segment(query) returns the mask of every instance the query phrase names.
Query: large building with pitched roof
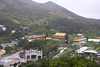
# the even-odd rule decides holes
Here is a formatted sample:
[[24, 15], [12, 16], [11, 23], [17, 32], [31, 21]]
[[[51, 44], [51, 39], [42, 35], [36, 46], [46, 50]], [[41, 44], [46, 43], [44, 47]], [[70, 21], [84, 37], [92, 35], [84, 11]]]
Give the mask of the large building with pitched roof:
[[53, 35], [53, 38], [56, 39], [66, 39], [66, 35], [68, 34], [65, 33], [57, 33]]

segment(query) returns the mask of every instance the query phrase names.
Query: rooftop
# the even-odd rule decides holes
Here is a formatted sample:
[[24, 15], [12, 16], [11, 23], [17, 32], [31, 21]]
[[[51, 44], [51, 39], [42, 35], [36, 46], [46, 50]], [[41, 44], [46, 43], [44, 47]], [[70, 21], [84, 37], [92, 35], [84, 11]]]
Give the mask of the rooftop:
[[57, 33], [54, 35], [59, 36], [65, 36], [67, 34], [65, 33]]
[[78, 39], [76, 38], [72, 41], [80, 41], [88, 39], [86, 38], [82, 38]]

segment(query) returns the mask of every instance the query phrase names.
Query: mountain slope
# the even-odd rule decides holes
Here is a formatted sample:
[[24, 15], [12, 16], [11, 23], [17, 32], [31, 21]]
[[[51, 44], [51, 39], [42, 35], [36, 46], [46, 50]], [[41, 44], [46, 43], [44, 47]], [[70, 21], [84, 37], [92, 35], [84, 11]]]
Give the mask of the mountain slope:
[[[34, 2], [31, 0], [0, 0], [0, 15], [1, 19], [5, 17], [9, 17], [9, 21], [10, 19], [16, 26], [16, 23], [19, 27], [18, 31], [19, 30], [22, 29], [22, 26], [28, 26], [31, 28], [27, 31], [29, 32], [36, 33], [40, 34], [38, 33], [44, 33], [51, 29], [55, 29], [54, 30], [53, 32], [60, 31], [60, 32], [73, 33], [81, 32], [89, 30], [89, 31], [93, 28], [94, 30], [98, 30], [96, 32], [100, 31], [98, 29], [100, 26], [100, 20], [90, 19], [79, 16], [60, 6], [52, 2], [43, 3], [43, 4], [38, 3]], [[9, 26], [9, 24], [6, 22], [1, 24], [5, 24]], [[47, 28], [47, 23], [45, 22], [49, 22], [49, 24]], [[13, 26], [11, 26], [9, 27], [13, 28]], [[18, 27], [14, 26], [16, 27], [15, 29]], [[2, 22], [1, 20], [0, 23]]]

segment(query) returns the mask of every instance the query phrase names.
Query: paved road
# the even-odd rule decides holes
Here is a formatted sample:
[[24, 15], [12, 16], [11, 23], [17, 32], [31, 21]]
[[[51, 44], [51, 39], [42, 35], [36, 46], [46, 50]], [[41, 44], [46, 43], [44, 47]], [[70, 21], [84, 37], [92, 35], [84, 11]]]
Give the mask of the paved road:
[[26, 62], [26, 60], [21, 58], [20, 57], [20, 52], [23, 52], [21, 51], [18, 52], [9, 56], [3, 58], [16, 58], [20, 59], [20, 62]]
[[21, 51], [18, 52], [9, 56], [3, 58], [20, 58], [19, 55]]
[[62, 49], [59, 54], [56, 55], [52, 58], [58, 58], [59, 55], [64, 52], [65, 48], [66, 49], [68, 48], [66, 47]]

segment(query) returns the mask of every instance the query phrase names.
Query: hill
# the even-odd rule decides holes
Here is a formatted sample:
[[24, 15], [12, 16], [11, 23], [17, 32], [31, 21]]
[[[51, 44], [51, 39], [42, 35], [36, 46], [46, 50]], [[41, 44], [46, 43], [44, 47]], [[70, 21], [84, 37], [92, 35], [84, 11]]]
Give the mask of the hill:
[[[87, 34], [89, 32], [97, 34], [100, 34], [99, 31], [100, 33], [99, 27], [100, 29], [100, 20], [86, 18], [79, 16], [72, 12], [71, 12], [68, 10], [50, 1], [46, 3], [37, 3], [31, 0], [0, 0], [0, 24], [3, 24], [7, 26], [9, 30], [16, 29], [17, 31], [21, 31], [23, 30], [22, 26], [29, 26], [30, 28], [31, 29], [27, 30], [24, 31], [29, 32], [37, 34], [44, 33], [48, 32], [52, 34], [53, 33], [58, 32], [75, 33], [85, 33]], [[48, 24], [46, 23], [49, 22]], [[12, 24], [14, 25], [11, 25]]]

